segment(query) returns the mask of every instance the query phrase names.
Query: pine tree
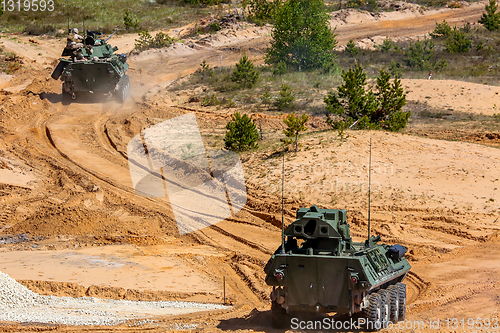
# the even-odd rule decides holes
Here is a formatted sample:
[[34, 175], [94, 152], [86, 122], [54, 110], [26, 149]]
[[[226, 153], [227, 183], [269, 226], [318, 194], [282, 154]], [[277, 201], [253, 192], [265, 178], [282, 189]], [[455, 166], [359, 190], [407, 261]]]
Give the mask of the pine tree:
[[498, 6], [496, 2], [496, 0], [489, 0], [489, 4], [485, 5], [486, 14], [484, 12], [481, 18], [478, 22], [484, 25], [487, 30], [491, 31], [495, 31], [500, 29], [500, 13], [496, 13]]
[[410, 42], [410, 44], [407, 49], [404, 53], [403, 60], [408, 67], [423, 70], [429, 68], [429, 61], [432, 57], [434, 53], [434, 44], [431, 39], [425, 39], [421, 42], [417, 40], [414, 44]]
[[275, 106], [280, 110], [288, 109], [293, 107], [295, 98], [292, 93], [291, 87], [290, 86], [286, 84], [282, 84], [281, 89], [279, 93], [279, 97], [277, 99], [275, 103]]
[[130, 13], [129, 9], [126, 9], [124, 13], [124, 17], [123, 17], [126, 30], [133, 29], [135, 29], [134, 30], [139, 28], [139, 23], [137, 19], [134, 19]]
[[357, 64], [356, 61], [354, 68], [349, 68], [348, 72], [342, 71], [342, 77], [344, 81], [344, 84], [338, 87], [336, 92], [328, 94], [324, 100], [327, 106], [328, 114], [333, 114], [342, 116], [346, 118], [352, 118], [355, 120], [359, 119], [364, 116], [370, 116], [376, 110], [377, 106], [375, 96], [372, 92], [365, 92], [366, 76], [362, 66]]
[[287, 137], [291, 138], [295, 137], [295, 144], [296, 148], [295, 150], [297, 153], [298, 147], [298, 137], [299, 133], [304, 131], [307, 129], [305, 124], [308, 120], [308, 115], [304, 113], [300, 118], [293, 113], [285, 117], [283, 121], [288, 126], [283, 132]]
[[471, 48], [472, 43], [465, 33], [461, 31], [455, 26], [445, 43], [446, 50], [451, 53], [463, 53], [468, 52]]
[[358, 54], [359, 50], [355, 45], [355, 44], [351, 38], [347, 44], [344, 51], [352, 57], [356, 56]]
[[337, 44], [334, 34], [330, 28], [328, 17], [323, 0], [286, 0], [284, 3], [276, 7], [274, 18], [274, 27], [271, 33], [272, 38], [270, 47], [266, 50], [265, 62], [268, 64], [277, 64], [284, 61], [288, 68], [302, 70], [313, 68], [329, 68], [333, 63], [335, 58], [333, 53], [333, 49]]
[[237, 111], [233, 116], [231, 121], [227, 123], [226, 127], [227, 131], [224, 140], [226, 148], [230, 150], [237, 151], [243, 151], [258, 147], [257, 141], [259, 137], [259, 133], [253, 120], [245, 114], [241, 115]]
[[403, 112], [401, 111], [406, 102], [406, 95], [402, 86], [401, 81], [397, 75], [392, 84], [390, 83], [391, 75], [388, 71], [380, 70], [380, 75], [377, 79], [377, 92], [376, 94], [379, 105], [378, 110], [372, 115], [371, 120], [374, 123], [378, 123], [384, 128], [392, 131], [396, 131], [402, 128], [406, 127], [407, 122], [411, 112]]
[[258, 81], [259, 77], [259, 73], [256, 71], [252, 62], [245, 54], [239, 61], [236, 65], [236, 69], [235, 70], [230, 77], [231, 81], [241, 84], [247, 87], [251, 87]]
[[[348, 126], [356, 121], [359, 128], [382, 128], [393, 131], [397, 131], [405, 127], [410, 116], [410, 112], [403, 112], [402, 109], [406, 102], [406, 95], [403, 89], [400, 78], [396, 76], [391, 85], [391, 73], [382, 69], [378, 78], [377, 77], [376, 94], [370, 89], [365, 91], [366, 77], [363, 68], [356, 63], [354, 68], [350, 68], [347, 72], [343, 71], [342, 76], [344, 80], [344, 84], [338, 87], [336, 92], [329, 93], [325, 99], [327, 106], [327, 121], [332, 127], [343, 131]], [[332, 118], [332, 114], [336, 116], [336, 119]]]

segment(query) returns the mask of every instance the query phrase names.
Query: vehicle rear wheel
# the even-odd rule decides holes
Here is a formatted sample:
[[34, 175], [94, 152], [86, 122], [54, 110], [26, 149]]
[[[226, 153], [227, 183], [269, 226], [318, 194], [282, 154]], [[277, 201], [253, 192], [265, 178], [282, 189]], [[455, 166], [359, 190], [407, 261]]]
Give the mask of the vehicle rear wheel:
[[377, 293], [373, 293], [368, 296], [368, 300], [369, 304], [363, 311], [364, 316], [366, 320], [365, 328], [370, 331], [379, 331], [382, 327], [382, 304], [381, 296]]
[[390, 285], [387, 289], [390, 298], [389, 315], [389, 320], [393, 323], [397, 323], [399, 320], [399, 291], [398, 293], [399, 288], [395, 285]]
[[271, 315], [272, 327], [280, 329], [285, 328], [290, 328], [290, 316], [286, 311], [281, 305], [274, 301], [272, 301], [271, 311]]
[[116, 92], [116, 97], [118, 102], [120, 103], [124, 103], [124, 102], [128, 96], [130, 91], [130, 84], [129, 77], [128, 75], [124, 75], [119, 81], [117, 85]]
[[405, 319], [406, 309], [406, 285], [400, 282], [395, 285], [398, 287], [398, 291], [399, 309], [398, 314], [399, 320], [403, 320]]
[[380, 327], [384, 328], [386, 327], [388, 322], [389, 322], [390, 304], [390, 296], [389, 292], [385, 289], [382, 289], [377, 292], [380, 296], [381, 302], [381, 309], [380, 314], [381, 316], [380, 321], [382, 326]]

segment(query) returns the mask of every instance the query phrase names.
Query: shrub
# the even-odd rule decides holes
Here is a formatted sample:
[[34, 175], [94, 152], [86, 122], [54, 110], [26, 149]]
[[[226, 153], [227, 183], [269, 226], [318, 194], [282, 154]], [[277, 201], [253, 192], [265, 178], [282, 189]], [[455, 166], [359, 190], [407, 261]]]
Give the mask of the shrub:
[[152, 48], [161, 48], [170, 46], [175, 40], [175, 39], [162, 32], [157, 33], [155, 37], [152, 37], [147, 30], [146, 30], [139, 33], [139, 38], [135, 40], [134, 49], [140, 52]]
[[392, 86], [390, 82], [391, 74], [380, 68], [380, 73], [377, 79], [377, 93], [375, 93], [379, 106], [376, 112], [371, 117], [370, 121], [381, 125], [385, 129], [393, 131], [397, 131], [400, 129], [405, 127], [409, 116], [409, 112], [406, 118], [406, 113], [401, 111], [406, 102], [406, 94], [405, 94], [400, 80], [398, 76], [395, 77]]
[[393, 60], [392, 59], [388, 69], [391, 74], [391, 75], [396, 76], [401, 76], [402, 72], [401, 65]]
[[389, 116], [388, 121], [384, 123], [384, 128], [391, 131], [396, 132], [406, 127], [408, 121], [410, 116], [411, 116], [411, 112], [409, 111], [405, 112], [401, 111], [397, 111], [395, 112]]
[[392, 50], [393, 48], [393, 43], [391, 39], [387, 38], [378, 46], [378, 49], [382, 52], [388, 52]]
[[286, 74], [288, 71], [287, 65], [285, 62], [281, 61], [280, 62], [274, 65], [273, 68], [273, 76]]
[[18, 56], [15, 53], [11, 52], [4, 53], [4, 49], [0, 47], [0, 73], [3, 72], [10, 75], [21, 68], [23, 63], [22, 59]]
[[237, 111], [233, 116], [231, 121], [226, 125], [226, 134], [224, 140], [226, 148], [230, 150], [237, 151], [243, 151], [254, 148], [258, 147], [257, 141], [259, 137], [259, 133], [253, 120], [245, 114], [241, 116]]
[[334, 33], [331, 31], [326, 10], [325, 5], [323, 0], [286, 0], [283, 4], [277, 5], [274, 17], [274, 26], [271, 33], [272, 39], [270, 43], [270, 47], [266, 50], [265, 61], [268, 64], [276, 64], [282, 62], [286, 64], [288, 68], [294, 68], [300, 70], [305, 69], [330, 67], [335, 60], [333, 49], [337, 44]]
[[488, 5], [487, 3], [485, 6], [486, 13], [483, 13], [482, 17], [481, 18], [478, 22], [484, 25], [485, 28], [490, 31], [495, 31], [500, 29], [500, 13], [496, 13], [498, 7], [496, 1], [497, 0], [490, 0]]
[[341, 141], [343, 141], [349, 137], [350, 136], [345, 134], [345, 130], [348, 129], [352, 122], [352, 118], [347, 118], [349, 119], [343, 119], [332, 121], [330, 121], [330, 126], [331, 124], [332, 128], [337, 130], [338, 131], [338, 135]]
[[275, 105], [278, 109], [279, 110], [289, 109], [293, 107], [294, 107], [294, 102], [295, 98], [292, 93], [291, 88], [290, 86], [286, 84], [282, 84], [281, 89], [279, 93], [279, 97], [277, 99], [275, 103]]
[[408, 67], [423, 70], [427, 69], [429, 66], [429, 61], [433, 55], [434, 44], [431, 39], [426, 39], [422, 42], [418, 41], [413, 44], [411, 42], [408, 48], [404, 53], [403, 60]]
[[219, 105], [222, 103], [217, 97], [215, 94], [211, 94], [213, 95], [209, 95], [205, 96], [201, 104], [203, 106], [212, 106]]
[[451, 53], [464, 53], [470, 50], [471, 46], [471, 42], [470, 39], [468, 39], [466, 34], [455, 27], [450, 35], [445, 42], [446, 50]]
[[132, 17], [128, 9], [126, 9], [124, 13], [124, 18], [123, 16], [124, 23], [126, 30], [132, 29], [134, 30], [139, 28], [139, 24], [138, 20]]
[[327, 122], [331, 124], [333, 120], [331, 119], [330, 114], [338, 115], [344, 118], [349, 118], [358, 119], [366, 115], [370, 115], [375, 111], [376, 107], [375, 95], [371, 92], [365, 92], [366, 79], [366, 75], [361, 65], [356, 62], [353, 69], [352, 66], [347, 72], [343, 70], [341, 75], [344, 81], [344, 84], [338, 87], [336, 92], [328, 94], [324, 101], [327, 106]]
[[352, 57], [356, 56], [358, 54], [359, 50], [355, 45], [355, 44], [351, 38], [347, 44], [344, 51]]
[[434, 67], [434, 69], [438, 71], [447, 67], [448, 65], [448, 61], [447, 63], [446, 59], [441, 59], [441, 61], [440, 62], [436, 62], [433, 67]]
[[296, 149], [296, 153], [298, 149], [298, 137], [299, 133], [304, 131], [307, 129], [305, 124], [308, 120], [308, 115], [304, 113], [300, 118], [293, 113], [284, 118], [284, 122], [287, 126], [287, 128], [283, 130], [284, 134], [289, 138], [295, 137], [295, 142]]
[[442, 23], [436, 23], [436, 26], [433, 32], [429, 33], [432, 38], [436, 38], [446, 36], [448, 36], [452, 34], [452, 29], [450, 25], [445, 21], [444, 19]]
[[244, 2], [244, 8], [249, 14], [248, 19], [261, 26], [265, 22], [271, 22], [274, 15], [274, 10], [277, 5], [278, 7], [280, 3], [276, 0], [271, 1], [265, 0], [248, 0]]
[[462, 4], [461, 6], [460, 2], [456, 1], [451, 1], [449, 2], [448, 2], [447, 6], [450, 8], [462, 8]]
[[271, 95], [269, 91], [269, 90], [266, 89], [262, 94], [260, 98], [262, 103], [266, 105], [270, 105], [271, 103]]
[[239, 61], [236, 65], [236, 69], [235, 70], [230, 77], [231, 81], [241, 84], [247, 87], [252, 87], [257, 81], [259, 77], [259, 72], [256, 71], [252, 62], [245, 54]]
[[377, 11], [379, 8], [377, 3], [376, 0], [367, 0], [367, 3], [366, 3], [368, 11]]
[[346, 6], [346, 7], [351, 8], [358, 8], [365, 5], [366, 4], [364, 0], [348, 0]]
[[471, 29], [471, 24], [469, 22], [465, 22], [467, 23], [463, 25], [460, 29], [461, 31], [466, 33], [470, 33]]
[[213, 71], [210, 67], [210, 65], [205, 61], [207, 60], [203, 60], [203, 61], [200, 65], [201, 69], [200, 67], [199, 72], [203, 78], [213, 77], [214, 75]]
[[213, 22], [209, 24], [209, 26], [210, 30], [215, 32], [221, 30], [221, 29], [219, 21], [213, 21]]
[[[387, 130], [396, 131], [405, 127], [410, 114], [409, 112], [401, 112], [402, 108], [406, 103], [406, 95], [402, 87], [400, 79], [396, 76], [392, 84], [390, 83], [391, 75], [388, 71], [381, 69], [376, 86], [376, 94], [370, 89], [365, 91], [366, 79], [366, 75], [362, 67], [356, 63], [354, 67], [342, 73], [344, 84], [338, 87], [336, 92], [328, 94], [325, 98], [325, 102], [327, 106], [327, 123], [339, 130], [339, 135], [343, 136], [343, 132], [348, 125], [354, 123], [357, 119], [357, 128], [363, 128], [374, 129], [382, 127]], [[334, 114], [336, 119], [332, 118]]]
[[24, 32], [30, 35], [34, 35], [36, 36], [55, 32], [55, 30], [56, 30], [54, 26], [49, 24], [43, 24], [31, 23], [33, 24], [29, 24], [25, 27]]
[[227, 99], [224, 98], [222, 102], [225, 106], [227, 108], [235, 108], [236, 106], [236, 105], [235, 101], [231, 98], [227, 98]]

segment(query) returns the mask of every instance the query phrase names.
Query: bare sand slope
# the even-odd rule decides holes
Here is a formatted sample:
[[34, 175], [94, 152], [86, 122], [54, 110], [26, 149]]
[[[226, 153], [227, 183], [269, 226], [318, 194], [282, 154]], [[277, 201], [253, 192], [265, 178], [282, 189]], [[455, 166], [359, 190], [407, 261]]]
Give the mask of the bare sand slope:
[[424, 101], [428, 104], [449, 111], [460, 111], [470, 113], [477, 113], [489, 115], [500, 113], [500, 87], [466, 82], [447, 80], [438, 80], [434, 79], [428, 80], [413, 80], [405, 79], [401, 81], [408, 92], [407, 100]]

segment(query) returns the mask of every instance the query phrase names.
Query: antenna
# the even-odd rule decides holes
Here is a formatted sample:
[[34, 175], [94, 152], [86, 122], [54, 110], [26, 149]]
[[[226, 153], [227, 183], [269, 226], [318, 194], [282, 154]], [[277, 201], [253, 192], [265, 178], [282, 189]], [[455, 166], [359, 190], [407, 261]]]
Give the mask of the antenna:
[[370, 140], [369, 159], [369, 179], [368, 198], [368, 236], [367, 243], [369, 248], [370, 244], [371, 218], [370, 219], [371, 208], [370, 210], [371, 204], [370, 198], [371, 190], [371, 148], [372, 146], [371, 141], [371, 137]]
[[82, 32], [83, 36], [86, 36], [85, 27], [85, 13], [83, 5], [84, 4], [83, 0], [82, 0], [81, 5], [82, 3], [82, 14], [83, 12], [82, 21], [83, 25]]
[[64, 7], [67, 12], [67, 16], [68, 26], [67, 34], [69, 34], [70, 33], [69, 28], [69, 13], [68, 4], [68, 0], [65, 0], [65, 7]]
[[283, 144], [282, 159], [282, 240], [281, 253], [284, 254], [285, 252], [284, 248], [285, 246], [284, 224], [284, 175], [285, 177], [284, 172], [285, 172], [284, 163], [285, 159], [284, 158], [285, 147]]

